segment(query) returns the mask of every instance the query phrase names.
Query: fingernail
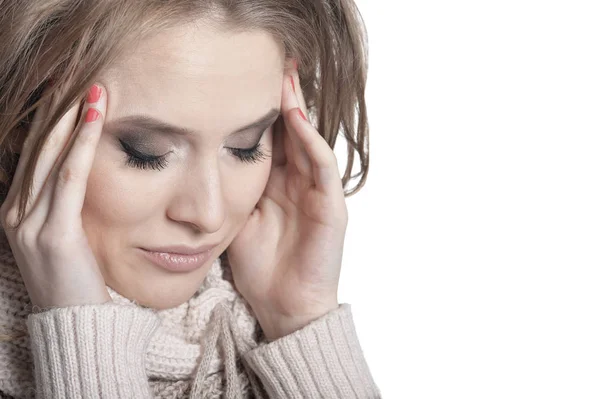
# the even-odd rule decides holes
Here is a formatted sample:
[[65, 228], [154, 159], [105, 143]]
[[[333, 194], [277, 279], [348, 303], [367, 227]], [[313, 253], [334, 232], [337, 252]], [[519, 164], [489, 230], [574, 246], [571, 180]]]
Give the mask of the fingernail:
[[294, 69], [296, 69], [297, 71], [298, 67], [298, 63], [296, 59], [293, 59], [293, 61]]
[[299, 108], [299, 110], [300, 114], [305, 121], [307, 121], [307, 119], [302, 110]]
[[296, 92], [295, 88], [295, 84], [294, 81], [293, 76], [290, 76], [292, 87], [294, 92]]
[[85, 122], [92, 122], [97, 120], [100, 114], [95, 108], [89, 108], [86, 115]]
[[85, 100], [89, 103], [94, 103], [98, 101], [101, 95], [102, 91], [102, 90], [98, 85], [94, 84], [91, 88], [88, 93], [87, 100]]

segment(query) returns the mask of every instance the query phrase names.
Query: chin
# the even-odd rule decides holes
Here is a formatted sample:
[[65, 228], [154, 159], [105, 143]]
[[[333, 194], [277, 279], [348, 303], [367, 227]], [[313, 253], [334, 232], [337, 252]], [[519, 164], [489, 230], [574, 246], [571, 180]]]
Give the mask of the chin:
[[127, 277], [124, 273], [117, 276], [113, 275], [111, 280], [105, 278], [106, 284], [119, 294], [138, 305], [158, 310], [162, 310], [176, 307], [186, 302], [199, 290], [207, 275], [210, 269], [211, 261], [209, 267], [199, 269], [189, 273], [157, 273], [151, 269], [141, 272], [136, 272]]

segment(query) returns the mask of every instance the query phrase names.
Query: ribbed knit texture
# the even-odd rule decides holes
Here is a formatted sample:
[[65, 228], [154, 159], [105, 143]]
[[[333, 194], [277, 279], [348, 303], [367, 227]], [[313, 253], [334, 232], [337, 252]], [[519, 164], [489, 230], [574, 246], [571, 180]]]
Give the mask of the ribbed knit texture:
[[375, 398], [380, 396], [378, 390], [363, 356], [354, 325], [349, 304], [342, 304], [337, 309], [297, 331], [269, 344], [263, 345], [246, 353], [243, 357], [264, 383], [269, 396], [275, 398], [296, 398], [300, 399], [317, 398]]
[[[151, 397], [144, 369], [144, 353], [152, 335], [160, 323], [153, 311], [111, 304], [67, 307], [31, 315], [27, 323], [31, 337], [32, 350], [34, 359], [36, 385], [41, 388], [39, 397], [48, 398], [83, 398], [124, 398]], [[56, 336], [57, 345], [47, 345], [46, 336]]]
[[[27, 398], [193, 398], [381, 398], [380, 393], [372, 378], [356, 335], [350, 305], [342, 304], [335, 310], [293, 333], [272, 342], [266, 341], [250, 307], [234, 288], [231, 271], [226, 261], [216, 260], [198, 291], [188, 301], [172, 309], [158, 310], [140, 306], [106, 286], [114, 302], [100, 305], [84, 305], [55, 308], [33, 314], [30, 301], [6, 238], [0, 228], [0, 397]], [[10, 340], [3, 339], [3, 335], [13, 336]]]

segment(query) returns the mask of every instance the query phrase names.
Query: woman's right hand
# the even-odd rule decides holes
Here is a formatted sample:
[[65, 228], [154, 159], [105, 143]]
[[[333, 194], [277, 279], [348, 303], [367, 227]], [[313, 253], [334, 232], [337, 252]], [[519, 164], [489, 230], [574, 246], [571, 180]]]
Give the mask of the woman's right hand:
[[[0, 220], [33, 305], [42, 308], [89, 304], [101, 304], [112, 300], [105, 286], [105, 282], [82, 225], [81, 211], [83, 206], [89, 173], [91, 169], [106, 113], [107, 97], [105, 88], [101, 88], [101, 95], [99, 99], [94, 98], [92, 87], [84, 105], [78, 125], [77, 117], [81, 102], [77, 101], [60, 120], [46, 141], [34, 170], [33, 185], [21, 225], [16, 228], [21, 189], [25, 165], [30, 157], [32, 144], [43, 134], [39, 130], [40, 120], [48, 117], [49, 101], [36, 110], [31, 128], [24, 143], [14, 178], [6, 198], [0, 209]], [[85, 120], [95, 115], [99, 117], [94, 121]]]

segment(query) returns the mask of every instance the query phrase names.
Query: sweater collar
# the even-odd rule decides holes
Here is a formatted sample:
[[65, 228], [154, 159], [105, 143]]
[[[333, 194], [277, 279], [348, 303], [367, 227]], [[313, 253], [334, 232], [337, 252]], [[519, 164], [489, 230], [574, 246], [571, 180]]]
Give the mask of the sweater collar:
[[[199, 290], [187, 301], [173, 308], [154, 310], [161, 321], [147, 348], [145, 361], [147, 375], [151, 381], [170, 381], [189, 380], [191, 384], [192, 398], [198, 397], [205, 381], [209, 376], [219, 373], [228, 381], [225, 385], [230, 392], [224, 397], [236, 397], [251, 384], [256, 397], [262, 397], [257, 382], [244, 363], [244, 368], [240, 373], [235, 366], [242, 354], [258, 346], [261, 332], [260, 327], [247, 302], [234, 288], [230, 266], [219, 257], [213, 263]], [[115, 303], [133, 306], [139, 305], [107, 286], [107, 290]]]

